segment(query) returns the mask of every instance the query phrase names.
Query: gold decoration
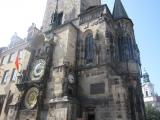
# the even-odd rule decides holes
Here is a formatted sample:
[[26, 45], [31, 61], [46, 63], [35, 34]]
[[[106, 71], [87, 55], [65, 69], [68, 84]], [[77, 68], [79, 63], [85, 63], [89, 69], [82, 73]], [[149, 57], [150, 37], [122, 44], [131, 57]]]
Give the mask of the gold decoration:
[[25, 104], [26, 108], [31, 109], [33, 109], [37, 103], [37, 99], [39, 92], [38, 88], [34, 87], [31, 88], [31, 90], [30, 88], [26, 94], [25, 99]]
[[40, 59], [35, 61], [34, 60], [33, 66], [31, 70], [30, 75], [31, 80], [40, 80], [44, 74], [46, 66], [46, 61], [44, 59]]

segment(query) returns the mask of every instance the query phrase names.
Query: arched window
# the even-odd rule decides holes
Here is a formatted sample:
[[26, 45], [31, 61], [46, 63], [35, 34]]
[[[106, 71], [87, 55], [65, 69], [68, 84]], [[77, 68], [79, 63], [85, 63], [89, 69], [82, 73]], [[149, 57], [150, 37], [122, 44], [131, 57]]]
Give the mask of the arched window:
[[86, 62], [87, 64], [93, 62], [94, 54], [94, 46], [93, 39], [93, 35], [94, 34], [90, 33], [86, 36], [85, 43], [85, 56]]
[[119, 37], [118, 41], [119, 55], [120, 61], [128, 61], [129, 59], [133, 59], [133, 47], [132, 43], [131, 38], [128, 34], [126, 37]]
[[119, 37], [118, 39], [118, 43], [119, 53], [119, 57], [120, 61], [124, 61], [125, 59], [124, 50], [125, 52], [124, 47], [124, 41], [123, 37]]
[[127, 37], [128, 42], [127, 40], [128, 43], [128, 45], [129, 57], [131, 59], [133, 59], [133, 49], [132, 40], [130, 36], [128, 34]]

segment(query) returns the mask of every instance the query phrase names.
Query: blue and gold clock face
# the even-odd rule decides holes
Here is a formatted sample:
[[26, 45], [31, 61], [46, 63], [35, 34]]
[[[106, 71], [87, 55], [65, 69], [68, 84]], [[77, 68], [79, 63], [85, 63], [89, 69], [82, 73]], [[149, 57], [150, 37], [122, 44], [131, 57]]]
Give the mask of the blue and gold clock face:
[[46, 61], [44, 59], [40, 59], [35, 61], [34, 60], [33, 66], [31, 70], [30, 75], [31, 80], [35, 81], [33, 80], [40, 80], [43, 76], [45, 71], [46, 65]]
[[29, 89], [26, 94], [25, 99], [25, 107], [28, 109], [32, 109], [36, 106], [37, 102], [37, 98], [39, 93], [39, 90], [35, 87], [33, 87]]

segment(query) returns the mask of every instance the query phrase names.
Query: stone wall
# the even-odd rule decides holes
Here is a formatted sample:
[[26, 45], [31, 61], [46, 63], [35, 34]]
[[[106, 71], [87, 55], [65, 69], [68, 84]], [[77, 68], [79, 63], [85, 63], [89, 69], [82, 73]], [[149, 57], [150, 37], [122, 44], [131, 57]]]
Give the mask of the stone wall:
[[[91, 6], [100, 5], [100, 0], [64, 0], [66, 1], [59, 0], [58, 5], [58, 13], [63, 12], [63, 18], [62, 23], [64, 23], [76, 18], [78, 18], [78, 16], [80, 13], [80, 11], [84, 11], [86, 9]], [[43, 25], [43, 30], [46, 31], [46, 28], [47, 30], [51, 22], [51, 17], [54, 12], [55, 12], [56, 6], [56, 2], [57, 4], [56, 0], [48, 0], [47, 3], [46, 9], [44, 17], [42, 27]], [[85, 8], [84, 6], [85, 4]]]

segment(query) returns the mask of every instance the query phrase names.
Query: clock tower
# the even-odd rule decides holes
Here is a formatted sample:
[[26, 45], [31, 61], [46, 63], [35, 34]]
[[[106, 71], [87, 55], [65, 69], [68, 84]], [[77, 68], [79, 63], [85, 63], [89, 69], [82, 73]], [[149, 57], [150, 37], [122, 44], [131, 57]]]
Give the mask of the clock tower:
[[115, 5], [112, 15], [107, 6], [108, 5], [101, 5], [100, 0], [48, 0], [44, 17], [42, 28], [41, 31], [37, 29], [34, 24], [29, 28], [27, 37], [28, 45], [26, 49], [30, 52], [30, 56], [26, 56], [30, 61], [25, 63], [27, 67], [22, 70], [22, 74], [18, 78], [18, 83], [16, 84], [19, 91], [19, 98], [18, 100], [16, 110], [10, 107], [9, 120], [13, 120], [13, 113], [16, 113], [15, 120], [94, 120], [145, 120], [145, 115], [143, 97], [141, 87], [141, 66], [139, 49], [135, 39], [132, 20], [128, 16], [120, 0], [115, 0]]
[[65, 23], [66, 23], [74, 19], [77, 19], [79, 14], [83, 12], [88, 8], [92, 6], [100, 5], [101, 4], [101, 0], [47, 0], [47, 3], [45, 12], [43, 21], [42, 25], [43, 29], [43, 31], [45, 31], [49, 29], [52, 17], [52, 16], [55, 12], [56, 10], [59, 13], [63, 14], [61, 19], [62, 24]]

